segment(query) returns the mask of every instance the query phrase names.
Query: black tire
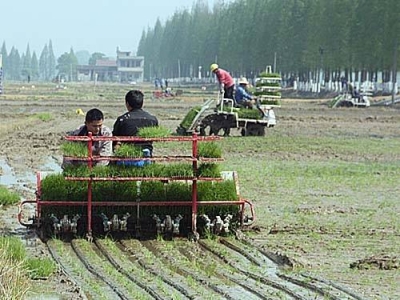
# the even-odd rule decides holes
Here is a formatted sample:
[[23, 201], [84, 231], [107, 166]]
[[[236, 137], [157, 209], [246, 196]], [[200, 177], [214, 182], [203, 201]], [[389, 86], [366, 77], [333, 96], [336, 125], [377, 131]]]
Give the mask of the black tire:
[[247, 124], [246, 128], [243, 128], [242, 130], [242, 136], [243, 134], [243, 129], [245, 130], [244, 133], [245, 132], [244, 136], [264, 136], [265, 134], [265, 126], [258, 124]]

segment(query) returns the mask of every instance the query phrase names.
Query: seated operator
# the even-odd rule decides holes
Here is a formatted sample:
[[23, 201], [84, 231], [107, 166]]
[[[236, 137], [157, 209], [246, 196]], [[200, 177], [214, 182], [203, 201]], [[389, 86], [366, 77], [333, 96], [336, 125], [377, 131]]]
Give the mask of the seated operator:
[[240, 78], [238, 82], [238, 86], [236, 87], [235, 96], [235, 100], [237, 105], [242, 106], [247, 108], [251, 108], [255, 105], [256, 101], [254, 97], [249, 93], [247, 91], [247, 87], [249, 83], [246, 78], [242, 77], [243, 78]]

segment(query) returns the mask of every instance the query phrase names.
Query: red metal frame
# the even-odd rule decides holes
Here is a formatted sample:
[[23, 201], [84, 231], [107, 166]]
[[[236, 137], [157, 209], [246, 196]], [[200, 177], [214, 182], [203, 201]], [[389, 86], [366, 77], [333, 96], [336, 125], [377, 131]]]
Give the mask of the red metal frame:
[[[22, 208], [25, 204], [32, 203], [36, 203], [36, 211], [37, 225], [40, 226], [41, 214], [41, 207], [46, 206], [87, 206], [87, 214], [88, 234], [91, 235], [92, 231], [92, 208], [100, 206], [127, 206], [131, 207], [148, 206], [191, 206], [192, 210], [192, 231], [197, 233], [197, 218], [198, 206], [203, 206], [212, 205], [216, 206], [223, 205], [238, 205], [241, 207], [240, 214], [240, 219], [241, 225], [243, 225], [245, 206], [249, 205], [253, 223], [255, 220], [255, 214], [253, 204], [249, 201], [240, 197], [239, 191], [238, 178], [234, 176], [236, 190], [240, 200], [236, 201], [198, 201], [197, 194], [197, 185], [198, 181], [221, 181], [223, 178], [200, 178], [196, 176], [192, 177], [126, 177], [116, 178], [66, 177], [66, 180], [84, 181], [88, 181], [88, 190], [87, 201], [41, 201], [41, 180], [40, 173], [37, 173], [37, 190], [36, 201], [29, 200], [21, 202], [18, 214], [18, 219], [21, 224], [25, 226], [33, 226], [22, 222]], [[95, 181], [157, 181], [183, 180], [192, 182], [192, 201], [174, 201], [162, 202], [158, 201], [136, 202], [92, 202], [92, 183]], [[198, 158], [198, 141], [210, 141], [219, 139], [222, 137], [214, 136], [201, 137], [195, 133], [190, 137], [149, 138], [127, 137], [102, 137], [92, 136], [90, 132], [88, 136], [66, 136], [65, 139], [71, 141], [84, 141], [88, 142], [88, 157], [82, 158], [72, 157], [70, 159], [86, 161], [91, 169], [94, 161], [103, 160], [122, 160], [118, 158], [102, 157], [92, 155], [92, 146], [95, 141], [139, 141], [141, 142], [146, 141], [159, 141], [163, 142], [172, 141], [192, 141], [192, 157], [167, 157], [137, 158], [141, 160], [145, 159], [154, 161], [171, 160], [191, 160], [193, 164], [193, 173], [197, 174], [198, 162], [207, 161], [220, 161], [223, 159], [216, 159]]]

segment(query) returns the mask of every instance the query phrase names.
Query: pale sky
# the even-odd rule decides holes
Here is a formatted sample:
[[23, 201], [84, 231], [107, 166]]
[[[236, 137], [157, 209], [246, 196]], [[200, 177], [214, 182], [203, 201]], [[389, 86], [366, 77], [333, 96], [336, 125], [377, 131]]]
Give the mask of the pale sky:
[[[25, 52], [29, 42], [31, 54], [35, 51], [39, 58], [45, 44], [52, 40], [54, 53], [57, 57], [73, 48], [75, 52], [82, 50], [87, 50], [91, 53], [96, 52], [101, 52], [109, 56], [115, 57], [117, 45], [123, 51], [136, 51], [143, 29], [153, 28], [157, 18], [163, 23], [177, 11], [192, 7], [195, 0], [69, 0], [65, 1], [53, 0], [2, 0], [0, 6], [1, 18], [0, 47], [5, 40], [8, 54], [13, 46], [18, 49], [20, 55]], [[207, 0], [211, 9], [217, 0]]]

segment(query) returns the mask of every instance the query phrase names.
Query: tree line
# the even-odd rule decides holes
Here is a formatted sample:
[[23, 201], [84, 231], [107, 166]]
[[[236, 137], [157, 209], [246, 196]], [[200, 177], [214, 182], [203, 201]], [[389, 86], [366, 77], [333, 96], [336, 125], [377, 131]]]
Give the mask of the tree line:
[[1, 49], [4, 79], [13, 80], [50, 80], [55, 76], [56, 68], [56, 63], [51, 40], [44, 47], [39, 58], [37, 56], [34, 50], [32, 54], [28, 43], [25, 53], [20, 54], [18, 50], [13, 46], [8, 54], [5, 41], [4, 41]]
[[26, 81], [51, 81], [63, 79], [72, 80], [77, 80], [77, 64], [84, 64], [95, 65], [97, 59], [105, 58], [105, 54], [98, 52], [92, 53], [91, 55], [86, 51], [80, 51], [76, 54], [71, 46], [70, 52], [66, 52], [56, 59], [53, 50], [52, 42], [50, 39], [48, 44], [45, 44], [39, 58], [34, 50], [31, 54], [29, 43], [25, 52], [22, 54], [13, 46], [8, 54], [5, 41], [3, 42], [0, 54], [2, 55], [3, 75], [5, 80]]
[[[398, 50], [400, 37], [400, 0], [328, 0], [324, 1], [312, 0], [238, 0], [226, 3], [222, 0], [218, 0], [210, 10], [207, 0], [197, 0], [190, 9], [177, 10], [163, 25], [159, 19], [153, 27], [143, 30], [138, 47], [138, 55], [145, 55], [145, 77], [197, 77], [199, 71], [205, 76], [209, 75], [209, 65], [215, 61], [222, 67], [229, 70], [235, 77], [243, 76], [252, 77], [264, 70], [267, 65], [274, 66], [277, 72], [298, 77], [305, 80], [323, 71], [326, 80], [344, 73], [349, 80], [375, 80], [377, 72], [382, 72], [384, 81], [390, 81], [394, 54]], [[368, 78], [350, 78], [354, 72]]]

